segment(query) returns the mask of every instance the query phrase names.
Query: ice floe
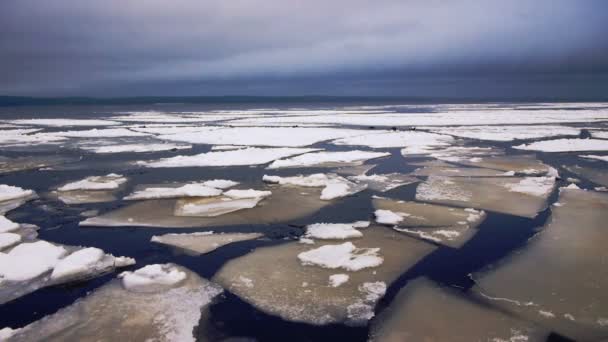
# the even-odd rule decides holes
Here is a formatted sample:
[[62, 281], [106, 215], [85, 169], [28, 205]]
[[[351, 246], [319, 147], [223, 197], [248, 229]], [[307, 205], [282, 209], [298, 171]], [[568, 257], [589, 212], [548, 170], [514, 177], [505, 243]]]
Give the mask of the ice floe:
[[172, 151], [189, 149], [193, 147], [190, 145], [167, 143], [131, 143], [127, 144], [116, 144], [108, 145], [80, 144], [78, 147], [83, 150], [94, 153], [101, 154], [124, 153], [138, 153], [153, 152]]
[[[365, 325], [374, 314], [374, 308], [378, 299], [384, 294], [382, 290], [426, 255], [436, 249], [433, 245], [407, 237], [384, 227], [374, 226], [362, 230], [363, 236], [355, 241], [356, 246], [349, 242], [341, 245], [336, 245], [320, 240], [315, 243], [316, 248], [311, 250], [311, 245], [294, 242], [288, 242], [280, 245], [256, 248], [253, 252], [227, 262], [214, 276], [214, 280], [258, 309], [287, 320], [318, 325], [337, 323], [345, 323], [351, 325]], [[336, 275], [336, 269], [360, 269], [356, 272], [351, 271], [340, 272], [341, 276], [336, 280], [341, 286], [333, 286], [327, 280]], [[348, 281], [344, 283], [344, 275], [348, 276]]]
[[588, 159], [597, 160], [605, 161], [608, 162], [608, 156], [602, 155], [581, 155], [580, 157]]
[[534, 217], [547, 206], [546, 200], [554, 187], [556, 180], [552, 177], [477, 177], [454, 177], [430, 176], [427, 180], [419, 185], [416, 192], [416, 199], [420, 201], [451, 205], [467, 208], [471, 207], [526, 217]]
[[0, 233], [0, 251], [8, 247], [10, 247], [17, 244], [21, 242], [22, 238], [21, 239], [21, 235], [14, 233]]
[[395, 230], [409, 235], [452, 247], [459, 248], [475, 234], [475, 229], [485, 218], [485, 212], [471, 208], [457, 208], [433, 204], [394, 200], [383, 198], [374, 198], [373, 203], [376, 210], [376, 222], [385, 224], [394, 225]]
[[373, 152], [366, 151], [354, 150], [355, 151], [331, 152], [324, 151], [320, 152], [309, 153], [286, 159], [276, 160], [266, 168], [271, 169], [303, 167], [332, 167], [348, 165], [360, 165], [367, 160], [388, 156], [391, 154], [389, 153]]
[[[175, 210], [174, 215], [179, 216], [214, 217], [256, 207], [265, 197], [269, 197], [272, 193], [269, 191], [243, 190], [229, 190], [220, 197], [205, 198], [183, 199], [178, 200], [175, 206]], [[227, 195], [232, 193], [232, 196]]]
[[586, 151], [608, 151], [608, 140], [594, 139], [557, 139], [555, 140], [548, 140], [535, 142], [528, 144], [524, 144], [515, 146], [512, 148], [523, 150], [528, 150], [548, 152], [563, 152]]
[[337, 239], [339, 240], [362, 237], [364, 235], [356, 228], [365, 228], [369, 226], [369, 221], [359, 221], [351, 223], [317, 223], [306, 226], [306, 232], [304, 236], [305, 238], [316, 239]]
[[373, 148], [403, 148], [410, 153], [415, 153], [418, 151], [425, 151], [429, 149], [449, 146], [454, 143], [454, 138], [450, 136], [431, 133], [412, 131], [408, 131], [392, 132], [387, 131], [379, 133], [374, 133], [346, 138], [335, 140], [331, 143], [338, 145], [365, 146]]
[[13, 231], [19, 228], [20, 226], [19, 224], [8, 219], [4, 216], [0, 215], [0, 233], [4, 233]]
[[589, 180], [594, 183], [598, 184], [602, 186], [608, 186], [608, 172], [604, 169], [600, 168], [588, 167], [577, 165], [564, 165], [563, 168], [570, 172], [571, 172], [578, 176]]
[[224, 233], [202, 232], [200, 233], [172, 234], [167, 234], [159, 236], [153, 236], [150, 241], [162, 244], [172, 246], [184, 251], [189, 254], [197, 255], [209, 253], [223, 246], [237, 242], [257, 239], [262, 237], [264, 234], [256, 233]]
[[149, 134], [138, 132], [125, 128], [119, 128], [95, 129], [87, 130], [77, 130], [67, 131], [53, 132], [48, 135], [55, 135], [60, 137], [73, 138], [104, 138], [127, 137], [136, 137], [149, 136]]
[[494, 141], [508, 141], [528, 139], [533, 139], [556, 136], [578, 136], [581, 129], [567, 126], [549, 125], [538, 125], [534, 126], [518, 125], [513, 126], [505, 125], [497, 126], [470, 126], [452, 127], [428, 128], [431, 132], [450, 135], [465, 138]]
[[[476, 291], [490, 303], [504, 310], [537, 322], [550, 329], [575, 340], [599, 340], [608, 333], [608, 327], [601, 323], [608, 317], [608, 308], [601, 304], [606, 297], [605, 289], [608, 284], [608, 278], [605, 261], [608, 256], [605, 246], [608, 241], [605, 232], [606, 213], [608, 209], [608, 194], [577, 189], [568, 187], [560, 189], [559, 200], [560, 205], [552, 208], [551, 218], [544, 228], [523, 247], [500, 262], [473, 276], [477, 284]], [[540, 311], [549, 312], [552, 315], [544, 314]]]
[[4, 184], [0, 184], [0, 215], [4, 214], [8, 211], [12, 210], [20, 206], [26, 202], [33, 199], [37, 197], [36, 193], [32, 190], [27, 190], [20, 187], [12, 186]]
[[193, 183], [172, 187], [171, 185], [157, 186], [141, 186], [131, 194], [123, 198], [126, 200], [135, 200], [152, 199], [171, 198], [194, 197], [208, 197], [219, 196], [223, 191], [217, 188], [208, 186], [205, 181], [201, 183]]
[[85, 178], [81, 180], [65, 184], [56, 190], [63, 192], [68, 191], [74, 191], [81, 190], [79, 191], [90, 190], [114, 190], [119, 188], [123, 184], [127, 182], [127, 178], [126, 178], [121, 175], [112, 173], [104, 176], [93, 176]]
[[12, 158], [0, 156], [0, 174], [2, 174], [20, 171], [40, 169], [77, 161], [78, 159], [69, 157], [51, 156], [30, 156], [16, 157]]
[[[150, 281], [173, 280], [177, 277], [182, 278], [180, 282], [158, 287], [155, 292], [138, 292], [123, 286], [123, 281], [113, 280], [68, 307], [20, 329], [11, 331], [11, 341], [73, 341], [96, 340], [131, 341], [185, 341], [196, 341], [193, 331], [208, 315], [207, 306], [223, 292], [220, 287], [201, 278], [194, 273], [184, 268], [170, 265], [149, 265], [142, 276]], [[158, 266], [161, 270], [156, 273]]]
[[538, 342], [545, 341], [550, 332], [533, 324], [480, 304], [460, 294], [457, 290], [439, 286], [424, 278], [420, 278], [409, 282], [405, 288], [401, 289], [391, 305], [377, 317], [373, 320], [369, 341], [377, 342], [418, 341], [455, 341], [459, 342], [480, 341]]
[[269, 163], [277, 159], [288, 157], [318, 150], [317, 149], [307, 148], [247, 148], [236, 150], [204, 153], [190, 156], [178, 156], [147, 162], [138, 162], [138, 164], [147, 167], [193, 167], [216, 166], [230, 166], [257, 165]]
[[288, 177], [273, 176], [267, 175], [263, 175], [263, 181], [268, 183], [306, 187], [323, 187], [321, 194], [320, 199], [325, 200], [330, 200], [354, 194], [366, 189], [367, 185], [354, 183], [342, 177], [335, 174], [323, 174], [319, 173], [306, 176], [301, 175]]
[[398, 173], [392, 173], [388, 174], [383, 174], [361, 175], [351, 176], [347, 178], [359, 184], [366, 184], [368, 189], [381, 192], [385, 192], [396, 188], [402, 186], [414, 183], [419, 181], [418, 179], [410, 176]]
[[127, 290], [135, 292], [155, 292], [173, 287], [187, 278], [186, 273], [171, 265], [153, 264], [155, 265], [148, 265], [134, 271], [126, 271], [118, 275], [122, 279], [122, 284]]
[[332, 287], [338, 287], [345, 283], [349, 280], [349, 275], [345, 274], [334, 274], [330, 276], [329, 277], [329, 285]]
[[115, 121], [94, 119], [72, 119], [74, 118], [66, 119], [55, 118], [53, 119], [29, 119], [13, 120], [9, 122], [19, 125], [49, 126], [52, 127], [65, 127], [88, 126], [106, 126], [119, 125], [120, 123]]

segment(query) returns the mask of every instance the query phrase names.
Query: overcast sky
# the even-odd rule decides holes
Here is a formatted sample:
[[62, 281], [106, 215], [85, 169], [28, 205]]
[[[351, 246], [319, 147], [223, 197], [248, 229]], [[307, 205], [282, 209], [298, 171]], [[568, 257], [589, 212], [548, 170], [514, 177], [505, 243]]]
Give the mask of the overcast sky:
[[254, 95], [368, 95], [427, 96], [474, 95], [487, 96], [503, 92], [521, 95], [554, 95], [565, 93], [608, 92], [608, 0], [369, 0], [312, 0], [298, 1], [258, 0], [0, 0], [0, 95], [89, 95], [96, 96], [249, 94]]

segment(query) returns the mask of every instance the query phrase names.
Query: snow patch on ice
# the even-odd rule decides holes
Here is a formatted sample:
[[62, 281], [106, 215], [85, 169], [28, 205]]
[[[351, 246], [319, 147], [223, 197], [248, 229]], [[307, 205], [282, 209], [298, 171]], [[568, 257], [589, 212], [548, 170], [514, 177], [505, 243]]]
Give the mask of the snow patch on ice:
[[357, 271], [365, 268], [376, 267], [382, 264], [383, 258], [378, 255], [379, 248], [357, 248], [350, 241], [339, 245], [327, 245], [298, 254], [298, 258], [303, 265], [314, 265], [331, 269], [341, 268], [350, 271]]
[[174, 266], [170, 265], [152, 264], [154, 265], [148, 265], [132, 272], [128, 271], [124, 272], [119, 275], [122, 279], [122, 284], [127, 290], [137, 292], [156, 292], [159, 288], [164, 289], [172, 287], [185, 280], [187, 276], [186, 273], [178, 269]]

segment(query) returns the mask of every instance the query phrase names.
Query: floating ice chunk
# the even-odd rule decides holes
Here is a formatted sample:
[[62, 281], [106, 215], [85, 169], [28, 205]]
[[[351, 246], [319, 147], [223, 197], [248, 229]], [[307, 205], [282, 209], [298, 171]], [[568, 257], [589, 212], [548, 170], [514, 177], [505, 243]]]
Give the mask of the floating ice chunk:
[[35, 195], [35, 192], [31, 190], [26, 190], [19, 187], [2, 184], [0, 184], [0, 201], [8, 201], [18, 199], [31, 197]]
[[329, 286], [334, 287], [338, 287], [345, 283], [349, 280], [349, 275], [347, 274], [334, 274], [329, 277]]
[[207, 186], [206, 183], [191, 183], [193, 184], [188, 184], [178, 187], [171, 187], [167, 186], [159, 187], [146, 187], [140, 190], [138, 190], [127, 196], [123, 199], [128, 200], [154, 199], [169, 198], [194, 197], [210, 197], [222, 195], [222, 190], [212, 187]]
[[[473, 341], [545, 341], [550, 332], [532, 324], [469, 300], [454, 290], [440, 287], [423, 278], [408, 282], [406, 287], [401, 290], [388, 309], [384, 310], [373, 322], [369, 340], [374, 342], [385, 341], [460, 341], [464, 342]], [[442, 322], [439, 326], [436, 322]]]
[[123, 128], [119, 128], [97, 129], [94, 129], [87, 130], [74, 130], [72, 131], [54, 132], [50, 134], [62, 137], [75, 138], [103, 138], [126, 137], [135, 137], [148, 136], [149, 134], [134, 131], [129, 129]]
[[[523, 247], [495, 265], [473, 275], [477, 285], [475, 291], [499, 308], [539, 323], [558, 333], [574, 340], [589, 341], [601, 340], [608, 332], [608, 327], [598, 324], [598, 319], [608, 316], [608, 307], [601, 305], [606, 297], [605, 289], [608, 285], [605, 263], [608, 253], [605, 247], [608, 242], [606, 231], [606, 214], [608, 210], [608, 194], [577, 189], [562, 188], [559, 194], [559, 206], [553, 206], [548, 224]], [[556, 317], [548, 317], [542, 314], [540, 310], [551, 312]], [[568, 269], [568, 277], [564, 276], [564, 271]], [[534, 302], [530, 305], [517, 304]], [[500, 300], [494, 298], [505, 298]]]
[[32, 119], [12, 120], [11, 123], [19, 125], [33, 125], [40, 126], [63, 127], [90, 126], [107, 126], [118, 125], [121, 123], [107, 120], [87, 119], [58, 119]]
[[192, 254], [199, 255], [209, 253], [223, 246], [237, 242], [257, 239], [263, 236], [263, 234], [257, 233], [233, 233], [215, 234], [212, 232], [205, 232], [201, 233], [179, 234], [167, 234], [160, 236], [153, 236], [150, 241], [176, 247]]
[[272, 195], [272, 191], [263, 191], [251, 189], [244, 190], [238, 189], [231, 189], [233, 190], [226, 191], [223, 195], [232, 199], [238, 199], [263, 198], [268, 197]]
[[133, 258], [121, 256], [122, 257], [114, 257], [114, 266], [118, 268], [120, 268], [130, 266], [135, 264], [136, 262], [137, 261]]
[[102, 145], [94, 145], [82, 144], [78, 146], [80, 149], [91, 152], [100, 154], [123, 153], [134, 153], [155, 152], [179, 150], [189, 149], [193, 147], [191, 145], [164, 143], [132, 143], [128, 144]]
[[7, 327], [0, 329], [0, 340], [4, 341], [8, 341], [9, 339], [10, 338], [17, 333], [20, 329], [14, 329]]
[[356, 151], [325, 152], [327, 151], [319, 152], [309, 153], [287, 159], [276, 160], [266, 168], [270, 169], [301, 167], [331, 167], [347, 165], [360, 165], [366, 160], [389, 156], [391, 153], [385, 153], [364, 151], [354, 150]]
[[5, 281], [16, 282], [29, 280], [37, 277], [51, 270], [67, 252], [65, 248], [51, 244], [45, 241], [38, 241], [36, 242], [19, 244], [7, 253], [0, 253], [0, 281]]
[[292, 185], [306, 187], [323, 187], [327, 184], [331, 177], [325, 174], [317, 173], [319, 174], [313, 174], [306, 176], [299, 175], [301, 176], [286, 177], [265, 175], [263, 177], [263, 181], [269, 183], [273, 183], [283, 185]]
[[411, 151], [451, 145], [455, 141], [453, 137], [446, 135], [442, 135], [431, 133], [412, 131], [393, 132], [385, 131], [339, 139], [332, 142], [333, 144], [340, 145], [363, 146], [374, 148], [405, 148]]
[[533, 150], [547, 152], [562, 152], [585, 151], [608, 151], [608, 140], [592, 139], [557, 139], [555, 140], [551, 140], [541, 141], [515, 146], [512, 148], [524, 150]]
[[578, 136], [581, 129], [572, 127], [553, 125], [545, 125], [529, 126], [519, 125], [515, 126], [501, 125], [493, 126], [469, 126], [453, 127], [429, 128], [433, 133], [446, 134], [464, 138], [468, 138], [481, 140], [500, 141], [512, 141], [518, 139], [531, 139], [565, 135]]
[[384, 174], [362, 175], [348, 177], [349, 180], [362, 184], [366, 184], [369, 189], [382, 192], [385, 192], [401, 186], [410, 184], [420, 181], [413, 177], [397, 173], [392, 173], [390, 174]]
[[218, 151], [235, 150], [244, 148], [244, 146], [226, 145], [215, 145], [211, 147], [212, 152], [213, 151]]
[[608, 162], [608, 154], [607, 156], [595, 155], [581, 155], [580, 157], [584, 158], [589, 159], [599, 160]]
[[345, 197], [361, 191], [365, 189], [367, 185], [358, 185], [354, 183], [348, 181], [344, 179], [340, 179], [334, 178], [329, 181], [326, 185], [321, 194], [320, 199], [325, 200], [332, 200], [338, 198]]
[[191, 199], [181, 199], [176, 203], [174, 215], [179, 216], [214, 217], [246, 209], [250, 209], [255, 207], [264, 197], [238, 198], [234, 199], [229, 197], [217, 197], [213, 198]]
[[158, 137], [164, 140], [177, 141], [198, 144], [223, 145], [264, 146], [279, 147], [301, 147], [311, 145], [318, 142], [339, 138], [360, 135], [366, 133], [360, 130], [314, 127], [316, 128], [282, 127], [223, 127], [210, 129], [202, 134], [199, 132], [186, 132], [170, 135], [162, 135]]
[[21, 235], [13, 233], [0, 233], [0, 250], [1, 250], [19, 243], [22, 240]]
[[158, 292], [135, 292], [125, 289], [118, 280], [113, 280], [71, 305], [55, 313], [14, 332], [12, 338], [16, 341], [49, 341], [53, 340], [70, 341], [101, 340], [124, 341], [166, 341], [195, 342], [193, 332], [198, 325], [197, 334], [204, 334], [205, 318], [207, 314], [207, 306], [223, 291], [220, 287], [201, 278], [186, 269], [171, 265], [164, 266], [187, 275], [184, 280]]
[[132, 272], [126, 271], [119, 275], [122, 279], [122, 284], [127, 290], [135, 292], [156, 292], [160, 289], [165, 289], [173, 287], [185, 280], [187, 276], [186, 273], [171, 265], [153, 264], [155, 265], [148, 265]]
[[383, 258], [378, 255], [379, 248], [358, 248], [350, 242], [339, 245], [327, 245], [308, 251], [298, 254], [298, 259], [305, 265], [315, 265], [331, 269], [342, 268], [349, 271], [357, 271], [366, 268], [379, 266], [383, 262]]
[[377, 222], [382, 224], [395, 225], [402, 221], [403, 221], [405, 215], [401, 215], [389, 210], [379, 209], [374, 212], [374, 214]]
[[4, 233], [13, 231], [19, 228], [20, 226], [19, 224], [12, 221], [8, 219], [4, 216], [0, 215], [0, 233]]
[[512, 170], [508, 173], [503, 173], [502, 171], [478, 167], [463, 167], [441, 161], [432, 161], [416, 164], [424, 167], [415, 170], [412, 174], [414, 176], [439, 176], [462, 177], [480, 177], [503, 176], [512, 176], [516, 174]]
[[321, 193], [320, 199], [325, 200], [330, 200], [354, 194], [363, 190], [368, 186], [364, 185], [361, 185], [351, 182], [344, 178], [335, 174], [314, 174], [306, 176], [301, 175], [289, 177], [285, 177], [264, 175], [262, 180], [268, 183], [272, 183], [284, 185], [291, 185], [307, 187], [324, 187]]
[[234, 181], [230, 180], [218, 179], [212, 179], [214, 180], [209, 180], [204, 182], [203, 184], [207, 186], [219, 189], [226, 189], [235, 186], [239, 184], [239, 182]]
[[10, 158], [0, 156], [0, 174], [29, 170], [35, 170], [54, 166], [70, 162], [77, 161], [77, 158], [57, 156], [26, 156]]
[[88, 247], [77, 251], [60, 260], [55, 266], [51, 275], [51, 279], [59, 279], [72, 277], [79, 274], [88, 273], [90, 268], [95, 268], [98, 263], [99, 265], [106, 254], [100, 249], [92, 247]]
[[362, 237], [364, 235], [358, 230], [355, 228], [363, 227], [362, 223], [369, 225], [369, 222], [355, 222], [350, 224], [340, 223], [319, 223], [306, 226], [306, 230], [305, 237], [315, 239], [345, 239]]
[[104, 176], [93, 176], [74, 182], [66, 184], [56, 189], [61, 192], [71, 191], [102, 190], [114, 190], [119, 188], [123, 184], [127, 182], [127, 178], [120, 175], [112, 173]]
[[149, 162], [138, 162], [138, 164], [148, 167], [193, 167], [216, 166], [227, 166], [256, 165], [265, 164], [278, 159], [319, 150], [310, 148], [247, 148], [231, 151], [211, 152], [188, 156], [177, 156]]

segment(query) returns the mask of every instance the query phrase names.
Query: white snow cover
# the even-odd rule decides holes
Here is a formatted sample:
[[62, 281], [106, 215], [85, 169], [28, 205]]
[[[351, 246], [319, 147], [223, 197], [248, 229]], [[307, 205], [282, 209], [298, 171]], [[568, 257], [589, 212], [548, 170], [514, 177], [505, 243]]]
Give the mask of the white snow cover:
[[448, 135], [442, 135], [438, 134], [414, 131], [404, 131], [394, 132], [384, 131], [380, 133], [374, 133], [352, 137], [335, 140], [331, 143], [338, 145], [343, 145], [366, 146], [373, 148], [408, 148], [413, 150], [424, 149], [428, 149], [432, 147], [447, 146], [453, 143], [454, 138]]
[[265, 164], [278, 159], [314, 151], [318, 149], [304, 148], [247, 148], [239, 150], [212, 152], [189, 156], [179, 156], [148, 162], [138, 162], [138, 164], [148, 167], [193, 167], [216, 166], [231, 166], [254, 165]]
[[191, 184], [187, 184], [180, 187], [173, 188], [169, 187], [148, 187], [142, 190], [138, 190], [123, 199], [127, 200], [154, 199], [186, 197], [210, 197], [222, 195], [222, 190], [205, 185], [205, 183], [193, 183]]
[[377, 222], [382, 224], [395, 225], [402, 221], [403, 220], [403, 216], [389, 210], [379, 209], [374, 212], [374, 214]]
[[350, 195], [361, 191], [365, 189], [368, 185], [359, 185], [349, 181], [343, 177], [333, 174], [328, 175], [319, 173], [306, 176], [300, 175], [298, 176], [286, 177], [263, 175], [263, 181], [270, 183], [274, 183], [284, 185], [293, 185], [307, 187], [324, 187], [321, 194], [320, 199], [325, 200], [330, 200]]
[[345, 274], [334, 274], [329, 276], [329, 286], [334, 287], [338, 287], [343, 284], [349, 281], [349, 275]]
[[94, 128], [89, 130], [76, 130], [68, 131], [47, 133], [50, 135], [54, 135], [62, 137], [75, 138], [102, 138], [125, 137], [135, 137], [148, 136], [149, 134], [138, 132], [124, 128], [118, 128], [98, 129]]
[[0, 253], [0, 281], [10, 281], [15, 282], [29, 280], [37, 277], [51, 270], [67, 252], [65, 248], [51, 244], [45, 241], [38, 241], [30, 243], [22, 243], [13, 248], [9, 253]]
[[107, 120], [87, 119], [57, 119], [30, 119], [14, 120], [9, 122], [14, 124], [25, 125], [36, 125], [40, 126], [63, 127], [88, 126], [107, 126], [118, 125], [121, 123]]
[[0, 250], [18, 243], [20, 242], [22, 238], [19, 234], [11, 233], [0, 233]]
[[287, 159], [276, 160], [267, 167], [269, 169], [273, 169], [295, 167], [303, 167], [319, 165], [326, 163], [361, 163], [367, 160], [388, 156], [391, 154], [389, 153], [373, 152], [366, 151], [354, 150], [355, 151], [335, 152], [329, 152], [325, 151], [321, 152], [309, 153]]
[[23, 198], [32, 196], [36, 193], [31, 190], [26, 190], [19, 187], [2, 184], [0, 184], [0, 201], [5, 201]]
[[512, 147], [516, 149], [549, 152], [561, 152], [584, 151], [608, 151], [608, 140], [592, 139], [557, 139], [555, 140], [550, 140], [534, 142], [529, 144], [524, 144]]
[[516, 139], [531, 139], [563, 135], [572, 135], [576, 136], [580, 134], [580, 128], [555, 125], [538, 125], [534, 126], [516, 125], [505, 126], [505, 125], [495, 126], [469, 126], [453, 127], [429, 128], [433, 133], [446, 134], [459, 137], [483, 140], [498, 141], [512, 141]]
[[235, 186], [239, 184], [239, 182], [234, 181], [230, 180], [218, 179], [212, 179], [214, 180], [209, 180], [204, 182], [203, 185], [219, 189], [226, 189]]
[[154, 265], [149, 265], [132, 272], [128, 271], [124, 272], [119, 275], [122, 279], [123, 286], [128, 290], [138, 292], [145, 292], [149, 289], [153, 289], [159, 286], [164, 287], [171, 287], [186, 279], [186, 273], [177, 269], [176, 267], [170, 265], [152, 264]]
[[340, 138], [364, 134], [365, 132], [360, 130], [328, 128], [302, 128], [280, 127], [224, 127], [209, 129], [203, 133], [199, 132], [185, 132], [174, 134], [158, 136], [162, 140], [177, 141], [198, 144], [223, 145], [264, 146], [279, 147], [301, 147], [311, 145], [318, 142]]
[[306, 228], [305, 238], [322, 239], [345, 239], [362, 237], [363, 235], [357, 228], [364, 228], [369, 226], [369, 222], [365, 221], [359, 221], [352, 223], [320, 223], [308, 225]]
[[132, 144], [102, 145], [80, 145], [79, 148], [86, 151], [100, 154], [123, 153], [134, 153], [157, 152], [175, 150], [183, 150], [192, 148], [192, 145], [187, 145], [167, 143], [134, 143]]
[[604, 156], [598, 155], [581, 155], [580, 157], [584, 158], [591, 159], [599, 160], [608, 162], [608, 155]]
[[226, 191], [223, 195], [230, 198], [235, 199], [258, 198], [262, 198], [267, 197], [272, 195], [272, 191], [263, 191], [251, 189], [243, 190], [238, 189], [234, 189], [232, 190]]
[[438, 176], [429, 176], [426, 182], [421, 183], [416, 190], [416, 199], [424, 201], [442, 200], [469, 201], [472, 195], [469, 191], [458, 186], [454, 186], [454, 182], [448, 177]]
[[77, 251], [60, 260], [55, 266], [51, 275], [51, 279], [59, 279], [85, 273], [91, 268], [93, 267], [104, 258], [105, 254], [100, 248], [89, 247]]
[[519, 183], [513, 184], [509, 183], [505, 185], [510, 191], [528, 194], [535, 196], [546, 196], [551, 193], [555, 184], [555, 177], [524, 177]]
[[327, 245], [298, 254], [298, 258], [303, 265], [314, 265], [331, 269], [342, 268], [349, 271], [357, 271], [365, 268], [376, 267], [382, 264], [383, 258], [378, 256], [379, 248], [357, 248], [350, 241], [339, 245]]
[[591, 134], [593, 138], [608, 139], [608, 131], [592, 131]]
[[20, 226], [19, 224], [12, 221], [8, 219], [4, 216], [0, 214], [0, 233], [4, 233], [8, 232], [13, 231], [19, 228]]
[[63, 186], [58, 188], [57, 190], [62, 192], [64, 191], [87, 190], [113, 190], [118, 188], [128, 180], [121, 175], [111, 173], [107, 175], [103, 176], [93, 176], [74, 182], [66, 184]]
[[0, 144], [5, 145], [32, 145], [40, 144], [53, 143], [61, 141], [66, 140], [66, 138], [57, 136], [50, 135], [49, 133], [42, 133], [30, 134], [41, 130], [39, 129], [12, 129], [8, 130], [4, 130], [0, 131]]

